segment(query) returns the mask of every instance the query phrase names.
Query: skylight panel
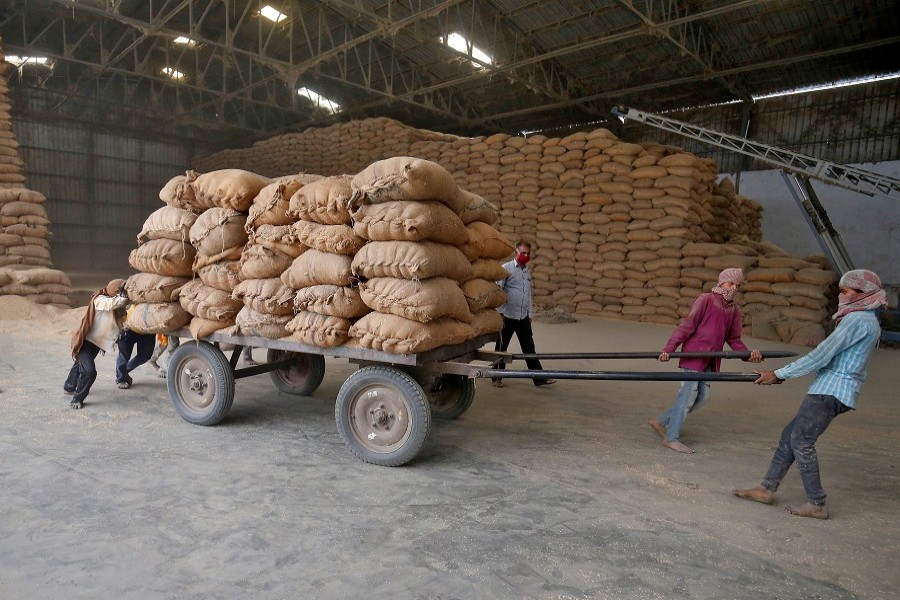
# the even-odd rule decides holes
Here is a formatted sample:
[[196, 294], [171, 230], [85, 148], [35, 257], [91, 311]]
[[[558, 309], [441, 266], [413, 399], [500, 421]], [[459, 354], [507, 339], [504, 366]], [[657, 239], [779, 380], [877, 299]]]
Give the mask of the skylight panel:
[[832, 89], [887, 80], [900, 78], [900, 71], [894, 73], [863, 77], [841, 80], [829, 83], [790, 89], [752, 97], [754, 101], [776, 97], [807, 93]]
[[440, 42], [455, 50], [472, 58], [472, 64], [483, 69], [486, 66], [493, 65], [493, 58], [484, 51], [476, 46], [461, 34], [455, 32], [441, 38]]
[[27, 56], [7, 55], [5, 58], [6, 62], [10, 63], [18, 67], [22, 67], [24, 65], [35, 65], [48, 67], [52, 66], [49, 59], [46, 57], [32, 56]]
[[196, 41], [192, 39], [185, 36], [179, 36], [173, 39], [173, 43], [178, 44], [187, 45], [188, 47], [192, 47], [196, 46]]
[[316, 107], [326, 110], [332, 113], [336, 113], [341, 110], [341, 106], [333, 101], [320, 95], [316, 92], [305, 87], [298, 89], [298, 95], [306, 98], [313, 102]]
[[275, 23], [279, 23], [287, 18], [287, 16], [269, 5], [265, 5], [260, 11], [260, 15], [274, 22]]

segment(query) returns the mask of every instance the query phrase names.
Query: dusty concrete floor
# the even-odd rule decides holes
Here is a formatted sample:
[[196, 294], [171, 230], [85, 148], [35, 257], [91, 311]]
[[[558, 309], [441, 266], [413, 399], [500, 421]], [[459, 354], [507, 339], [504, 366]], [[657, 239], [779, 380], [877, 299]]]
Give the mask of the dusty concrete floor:
[[[0, 361], [0, 478], [2, 482], [0, 598], [77, 598], [162, 599], [238, 598], [497, 599], [545, 598], [890, 599], [900, 586], [897, 494], [898, 350], [877, 350], [857, 412], [839, 418], [818, 443], [832, 520], [824, 522], [788, 516], [779, 505], [803, 500], [798, 476], [790, 473], [774, 507], [744, 502], [730, 495], [731, 486], [755, 484], [764, 472], [781, 429], [795, 411], [810, 379], [765, 388], [739, 383], [714, 385], [711, 404], [688, 419], [681, 439], [698, 451], [689, 457], [663, 449], [646, 423], [675, 397], [676, 383], [565, 382], [538, 390], [526, 381], [511, 381], [500, 391], [480, 381], [474, 406], [458, 421], [437, 423], [417, 460], [402, 468], [374, 467], [355, 459], [339, 439], [333, 417], [334, 396], [353, 366], [330, 358], [324, 384], [312, 397], [296, 398], [278, 393], [266, 375], [240, 381], [230, 417], [212, 429], [189, 425], [175, 413], [162, 382], [144, 367], [135, 372], [135, 386], [127, 392], [114, 388], [112, 355], [99, 358], [101, 374], [83, 411], [71, 411], [60, 387], [69, 363], [65, 331], [72, 319], [0, 322], [4, 340]], [[671, 328], [583, 318], [571, 325], [536, 324], [540, 351], [649, 350], [661, 347]], [[644, 361], [605, 363], [602, 369], [674, 368]], [[784, 344], [748, 341], [751, 346], [783, 350]], [[568, 362], [569, 368], [602, 368], [595, 363]], [[732, 371], [750, 366], [732, 361]]]

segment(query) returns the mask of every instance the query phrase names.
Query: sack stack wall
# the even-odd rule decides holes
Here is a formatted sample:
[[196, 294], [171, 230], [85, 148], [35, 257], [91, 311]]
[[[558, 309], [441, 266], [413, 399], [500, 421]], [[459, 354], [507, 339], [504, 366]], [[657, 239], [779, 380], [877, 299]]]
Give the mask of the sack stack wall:
[[6, 74], [12, 66], [7, 62], [0, 42], [0, 295], [20, 295], [36, 303], [68, 308], [70, 304], [71, 281], [65, 274], [52, 268], [49, 241], [51, 223], [44, 206], [45, 198], [42, 193], [25, 188], [24, 163], [19, 155], [19, 145], [12, 127], [8, 82]]
[[[715, 161], [685, 152], [678, 147], [649, 143], [626, 143], [604, 128], [554, 139], [539, 135], [520, 137], [498, 134], [484, 137], [462, 138], [413, 129], [386, 119], [369, 119], [283, 136], [255, 144], [252, 148], [218, 153], [200, 161], [206, 168], [256, 164], [314, 165], [323, 173], [354, 172], [373, 152], [382, 156], [406, 155], [436, 162], [448, 171], [459, 186], [501, 208], [498, 229], [511, 240], [522, 238], [535, 243], [533, 270], [535, 303], [548, 307], [558, 307], [572, 312], [675, 325], [689, 310], [691, 301], [711, 285], [712, 271], [729, 266], [744, 266], [748, 281], [748, 294], [770, 294], [766, 296], [749, 295], [744, 307], [746, 329], [764, 337], [806, 343], [820, 335], [811, 325], [826, 326], [837, 279], [820, 257], [796, 258], [761, 241], [761, 205], [736, 193], [729, 179], [720, 180]], [[749, 284], [757, 278], [772, 276], [767, 270], [752, 275], [768, 258], [792, 258], [788, 280]], [[708, 257], [682, 251], [689, 244], [707, 244]], [[766, 283], [811, 285], [798, 294], [783, 285], [767, 288]], [[337, 158], [326, 150], [331, 146], [342, 148]]]

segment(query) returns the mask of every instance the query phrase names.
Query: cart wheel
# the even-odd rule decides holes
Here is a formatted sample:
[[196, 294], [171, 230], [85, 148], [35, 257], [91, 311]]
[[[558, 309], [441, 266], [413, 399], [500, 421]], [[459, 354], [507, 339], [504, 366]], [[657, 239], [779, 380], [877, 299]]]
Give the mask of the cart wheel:
[[267, 349], [267, 362], [275, 362], [290, 359], [294, 362], [289, 368], [269, 372], [269, 374], [276, 387], [283, 392], [294, 395], [310, 395], [320, 386], [324, 378], [325, 370], [325, 358], [321, 355], [292, 352], [274, 349]]
[[224, 418], [232, 406], [235, 390], [234, 376], [229, 362], [221, 351], [208, 342], [183, 342], [170, 358], [167, 381], [168, 391], [177, 412], [187, 421], [194, 424], [207, 426], [214, 425]]
[[434, 380], [427, 393], [433, 417], [443, 419], [457, 419], [469, 409], [475, 397], [475, 380], [467, 377], [456, 375], [442, 375]]
[[344, 382], [338, 394], [335, 409], [335, 419], [339, 433], [352, 452], [364, 461], [381, 466], [399, 466], [411, 460], [418, 454], [425, 440], [431, 424], [431, 415], [425, 392], [415, 380], [405, 373], [393, 367], [363, 367]]

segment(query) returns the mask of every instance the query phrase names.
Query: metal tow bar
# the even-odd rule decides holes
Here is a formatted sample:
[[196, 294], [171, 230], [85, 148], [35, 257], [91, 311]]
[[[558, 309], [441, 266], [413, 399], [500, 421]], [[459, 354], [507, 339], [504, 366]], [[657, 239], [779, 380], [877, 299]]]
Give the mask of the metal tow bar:
[[[571, 353], [515, 354], [511, 355], [510, 360], [538, 359], [543, 360], [580, 359], [656, 359], [663, 352], [610, 352], [606, 353]], [[735, 359], [749, 359], [752, 352], [744, 351], [720, 351], [718, 352], [674, 352], [668, 353], [670, 358], [712, 358]], [[795, 357], [798, 353], [786, 351], [767, 351], [762, 353], [762, 359]]]

